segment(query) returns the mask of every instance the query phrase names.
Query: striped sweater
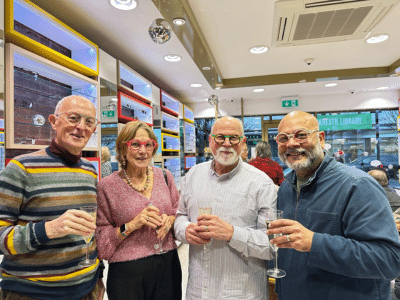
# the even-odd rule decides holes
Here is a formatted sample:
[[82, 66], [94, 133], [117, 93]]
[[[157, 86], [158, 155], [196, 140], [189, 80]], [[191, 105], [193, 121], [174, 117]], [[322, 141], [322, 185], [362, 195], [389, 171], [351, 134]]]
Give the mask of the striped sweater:
[[[53, 154], [47, 149], [14, 158], [0, 174], [0, 253], [5, 255], [0, 266], [2, 280], [1, 287], [42, 299], [77, 299], [81, 298], [92, 290], [97, 280], [99, 260], [94, 266], [82, 268], [77, 265], [85, 256], [86, 244], [81, 236], [69, 235], [51, 240], [47, 237], [44, 225], [46, 221], [57, 218], [70, 209], [77, 209], [84, 205], [93, 205], [96, 201], [96, 195], [97, 173], [91, 162], [84, 159], [73, 165], [68, 165], [61, 159]], [[90, 248], [91, 259], [97, 258], [96, 243], [91, 241]]]

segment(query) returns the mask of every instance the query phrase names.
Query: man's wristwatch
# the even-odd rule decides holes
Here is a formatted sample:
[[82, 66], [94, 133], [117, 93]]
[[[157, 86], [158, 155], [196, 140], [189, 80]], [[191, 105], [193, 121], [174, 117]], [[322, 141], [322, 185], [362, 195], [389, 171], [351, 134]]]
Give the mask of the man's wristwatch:
[[120, 230], [121, 234], [125, 237], [126, 237], [130, 234], [127, 232], [126, 231], [126, 226], [124, 223], [120, 228]]

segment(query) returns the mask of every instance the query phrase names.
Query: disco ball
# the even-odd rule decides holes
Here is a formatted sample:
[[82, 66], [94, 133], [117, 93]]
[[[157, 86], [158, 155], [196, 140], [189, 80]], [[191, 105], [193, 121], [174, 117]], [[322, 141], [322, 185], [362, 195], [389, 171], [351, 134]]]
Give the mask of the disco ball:
[[158, 18], [151, 22], [151, 23], [149, 27], [149, 34], [151, 38], [154, 42], [158, 44], [162, 44], [170, 40], [172, 33], [171, 28], [168, 22], [161, 18]]
[[214, 106], [218, 104], [219, 100], [218, 101], [218, 96], [216, 95], [211, 95], [208, 99], [208, 103]]

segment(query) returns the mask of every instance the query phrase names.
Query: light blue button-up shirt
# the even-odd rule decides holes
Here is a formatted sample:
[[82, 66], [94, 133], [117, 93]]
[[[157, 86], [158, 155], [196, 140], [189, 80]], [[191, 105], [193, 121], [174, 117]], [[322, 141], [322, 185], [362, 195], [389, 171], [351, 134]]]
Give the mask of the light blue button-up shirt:
[[212, 300], [223, 299], [268, 299], [268, 284], [266, 272], [267, 260], [272, 259], [273, 255], [266, 233], [265, 219], [261, 214], [276, 207], [276, 188], [272, 180], [263, 172], [245, 163], [240, 159], [238, 166], [229, 173], [218, 176], [213, 167], [213, 162], [206, 162], [193, 167], [182, 180], [181, 198], [175, 223], [175, 236], [182, 242], [186, 242], [185, 235], [186, 227], [192, 222], [197, 222], [199, 202], [205, 202], [212, 207], [212, 214], [231, 224], [234, 228], [234, 233], [230, 242], [212, 239], [204, 251], [203, 246], [189, 245], [189, 275], [186, 293], [186, 299], [208, 299]]

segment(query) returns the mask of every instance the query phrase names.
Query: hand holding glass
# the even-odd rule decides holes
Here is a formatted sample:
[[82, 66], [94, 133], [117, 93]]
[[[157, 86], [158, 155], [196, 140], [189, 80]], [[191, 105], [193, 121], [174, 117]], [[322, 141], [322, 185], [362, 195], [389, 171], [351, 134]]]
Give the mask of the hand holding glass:
[[[198, 209], [198, 215], [205, 214], [212, 214], [212, 207], [203, 206], [199, 206]], [[204, 244], [203, 247], [204, 250], [208, 249], [207, 248], [207, 244]]]
[[[267, 275], [274, 278], [281, 278], [285, 276], [287, 276], [286, 275], [285, 271], [278, 269], [278, 247], [274, 244], [270, 244], [272, 248], [275, 253], [274, 268], [272, 269], [268, 269], [267, 271]], [[273, 221], [284, 218], [283, 217], [283, 211], [279, 210], [273, 210], [265, 213], [266, 222], [267, 230], [269, 225], [272, 221]], [[278, 234], [268, 235], [268, 237], [269, 241], [280, 236], [282, 236], [281, 232], [280, 234]]]
[[[86, 244], [86, 258], [80, 262], [79, 263], [78, 265], [81, 267], [87, 267], [92, 265], [95, 264], [96, 260], [90, 260], [89, 257], [89, 244], [91, 240], [93, 237], [94, 233], [92, 233], [86, 236], [83, 236], [84, 239]], [[94, 223], [96, 223], [97, 209], [96, 207], [92, 206], [83, 206], [79, 209], [91, 215], [94, 220]]]

